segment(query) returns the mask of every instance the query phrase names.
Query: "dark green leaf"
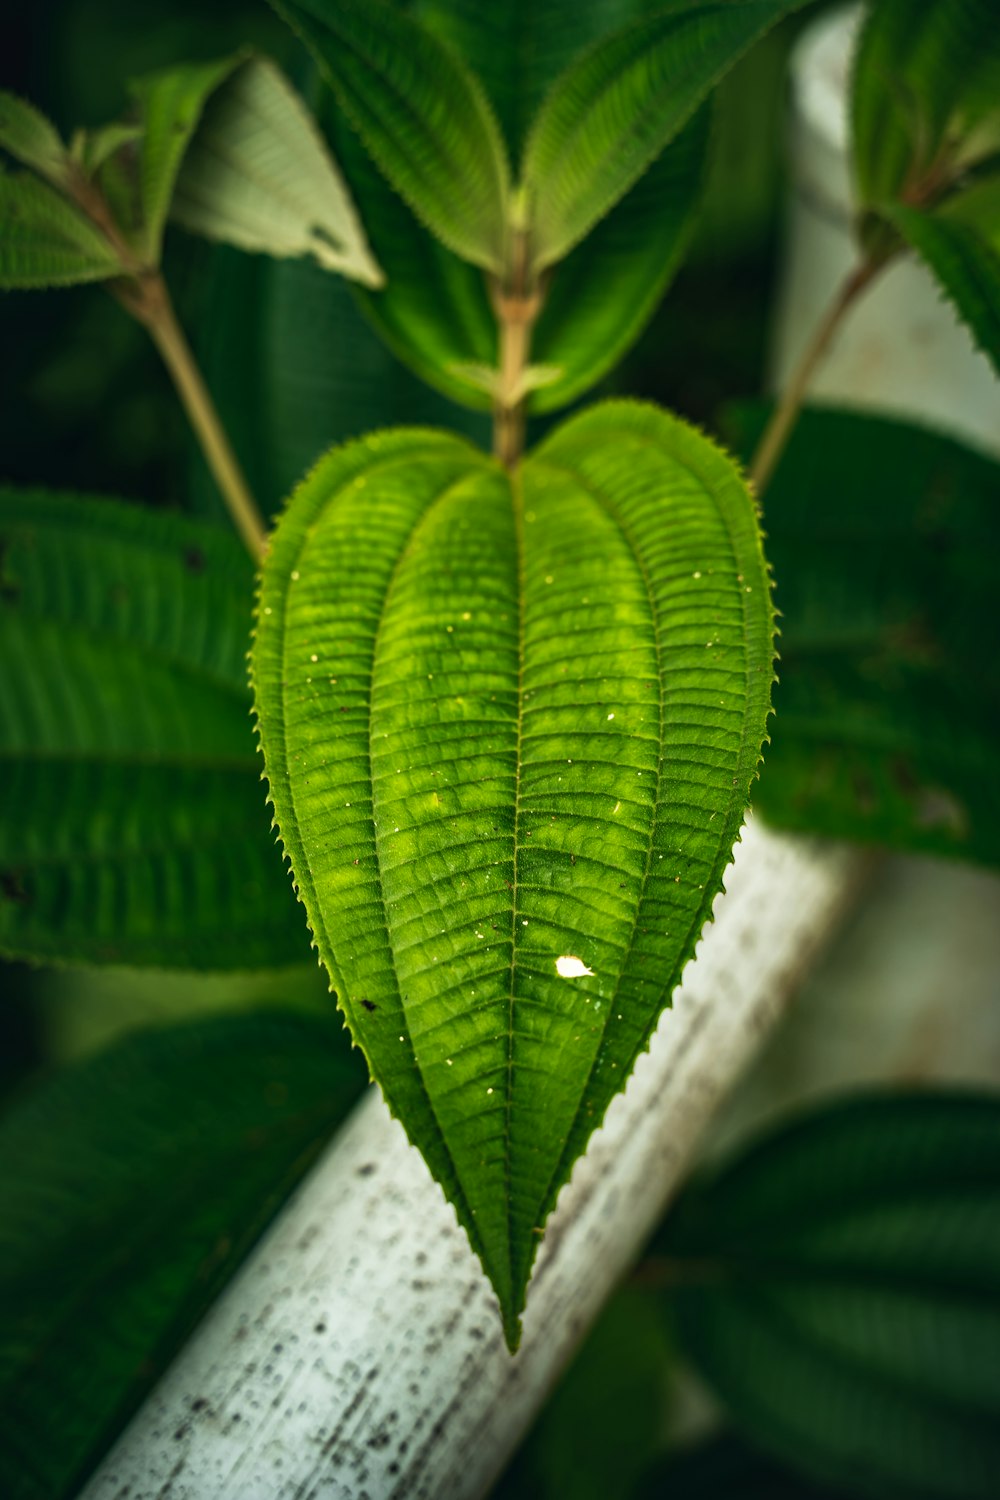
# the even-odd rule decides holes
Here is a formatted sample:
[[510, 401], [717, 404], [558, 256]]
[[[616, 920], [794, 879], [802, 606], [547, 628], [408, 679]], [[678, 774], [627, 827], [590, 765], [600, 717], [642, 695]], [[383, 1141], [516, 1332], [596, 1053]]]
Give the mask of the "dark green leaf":
[[0, 1399], [4, 1415], [4, 1441], [0, 1449], [0, 1489], [7, 1500], [52, 1500], [69, 1495], [201, 1315], [345, 1113], [364, 1084], [364, 1070], [349, 1052], [334, 1023], [272, 1013], [211, 1019], [133, 1035], [33, 1091], [0, 1121]]
[[34, 289], [107, 279], [120, 273], [120, 262], [106, 237], [55, 189], [29, 173], [7, 173], [0, 167], [0, 289]]
[[861, 205], [869, 208], [922, 189], [942, 167], [947, 169], [963, 143], [963, 135], [988, 112], [997, 112], [1000, 101], [1000, 31], [995, 0], [881, 0], [871, 8], [859, 42], [854, 68], [851, 98], [854, 175]]
[[0, 90], [0, 149], [8, 153], [24, 165], [32, 168], [57, 186], [65, 185], [70, 164], [66, 148], [53, 124], [29, 103], [6, 90]]
[[794, 0], [690, 0], [599, 42], [558, 80], [532, 125], [525, 150], [523, 169], [534, 264], [539, 271], [564, 257], [633, 185], [661, 151], [677, 135], [715, 85], [753, 41], [798, 3]]
[[[770, 820], [783, 826], [996, 862], [1000, 848], [1000, 789], [995, 772], [1000, 718], [1000, 673], [992, 646], [1000, 511], [1000, 465], [930, 431], [878, 418], [813, 409], [802, 416], [766, 494], [765, 518], [783, 622], [772, 742], [754, 803]], [[744, 411], [735, 425], [740, 452], [751, 452], [764, 413]]]
[[559, 371], [559, 377], [530, 397], [529, 411], [553, 411], [580, 396], [619, 362], [646, 326], [678, 267], [693, 227], [708, 152], [709, 112], [704, 107], [629, 192], [553, 272], [545, 303], [532, 339], [532, 358]]
[[627, 1288], [616, 1292], [591, 1330], [499, 1485], [491, 1493], [491, 1500], [595, 1500], [633, 1495], [633, 1485], [662, 1447], [666, 1434], [671, 1370], [667, 1338], [661, 1320], [650, 1316], [646, 1295]]
[[0, 816], [0, 952], [38, 959], [229, 969], [276, 966], [304, 957], [306, 939], [273, 843], [251, 735], [245, 674], [252, 572], [236, 541], [224, 532], [107, 501], [0, 489], [0, 759], [7, 783]]
[[894, 204], [884, 209], [883, 213], [928, 267], [970, 331], [977, 346], [986, 356], [1000, 376], [1000, 236], [996, 244], [976, 228], [943, 210], [935, 213], [924, 212], [902, 204]]
[[655, 1242], [674, 1281], [677, 1324], [684, 1346], [744, 1430], [805, 1473], [878, 1500], [992, 1500], [1000, 1468], [1000, 1102], [993, 1096], [916, 1094], [863, 1098], [826, 1108], [770, 1136], [708, 1182], [689, 1189]]
[[319, 948], [351, 1027], [388, 1099], [446, 1190], [497, 1291], [512, 1344], [540, 1231], [573, 1164], [645, 1045], [705, 922], [739, 829], [768, 714], [771, 667], [770, 596], [753, 505], [736, 469], [701, 435], [655, 408], [615, 402], [566, 424], [513, 477], [453, 436], [393, 431], [329, 454], [291, 500], [266, 560], [253, 662], [262, 744], [279, 825]]
[[324, 76], [377, 163], [418, 216], [454, 253], [488, 270], [499, 273], [504, 263], [509, 185], [506, 155], [496, 122], [479, 85], [459, 57], [415, 21], [379, 0], [275, 0], [275, 6], [310, 48]]
[[376, 287], [384, 278], [372, 257], [346, 187], [305, 106], [280, 71], [268, 59], [251, 57], [241, 64], [210, 99], [179, 172], [170, 210], [172, 217], [192, 231], [247, 249], [281, 257], [311, 256], [326, 269]]
[[695, 1447], [670, 1453], [649, 1471], [640, 1485], [631, 1494], [631, 1500], [806, 1500], [857, 1500], [856, 1492], [829, 1489], [804, 1478], [795, 1471], [782, 1467], [767, 1456], [727, 1433]]
[[[306, 261], [280, 261], [244, 256], [220, 247], [213, 250], [206, 300], [211, 315], [201, 320], [198, 358], [255, 492], [272, 512], [331, 442], [358, 436], [386, 424], [414, 422], [447, 424], [488, 443], [487, 419], [455, 407], [421, 382], [391, 354], [363, 317], [347, 284]], [[218, 496], [206, 473], [201, 480], [205, 507], [218, 506]]]

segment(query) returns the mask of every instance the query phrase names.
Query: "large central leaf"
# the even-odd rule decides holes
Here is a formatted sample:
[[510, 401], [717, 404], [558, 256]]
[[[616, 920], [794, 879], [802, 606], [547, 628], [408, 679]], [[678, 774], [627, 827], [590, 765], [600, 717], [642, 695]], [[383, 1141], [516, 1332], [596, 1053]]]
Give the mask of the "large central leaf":
[[279, 826], [321, 955], [352, 1029], [388, 1099], [452, 1201], [497, 1291], [512, 1345], [540, 1232], [572, 1165], [644, 1047], [703, 925], [738, 831], [765, 728], [772, 660], [769, 590], [753, 504], [734, 467], [698, 433], [656, 409], [615, 402], [568, 423], [512, 476], [457, 438], [426, 431], [388, 432], [330, 453], [293, 497], [265, 564], [253, 662], [262, 744]]

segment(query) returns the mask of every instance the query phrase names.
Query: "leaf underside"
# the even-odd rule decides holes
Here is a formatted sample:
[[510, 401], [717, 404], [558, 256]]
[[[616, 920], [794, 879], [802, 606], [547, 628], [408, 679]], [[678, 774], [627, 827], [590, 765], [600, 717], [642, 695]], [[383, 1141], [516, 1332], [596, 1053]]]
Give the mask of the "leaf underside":
[[326, 269], [377, 286], [382, 276], [368, 249], [362, 228], [339, 172], [304, 105], [280, 71], [265, 58], [250, 57], [217, 91], [208, 104], [180, 170], [170, 209], [171, 216], [190, 230], [246, 249], [283, 257], [312, 256]]
[[763, 737], [772, 674], [769, 588], [752, 504], [734, 467], [699, 434], [654, 408], [614, 402], [566, 424], [513, 477], [457, 439], [436, 432], [393, 431], [330, 453], [291, 500], [265, 565], [252, 663], [262, 746], [278, 823], [315, 938], [353, 1032], [388, 1100], [452, 1202], [497, 1292], [512, 1347], [540, 1232], [575, 1160], [642, 1051], [704, 924], [737, 835]]
[[0, 813], [0, 953], [42, 960], [232, 969], [293, 964], [305, 954], [305, 937], [272, 843], [249, 719], [244, 662], [252, 591], [251, 571], [239, 545], [223, 532], [113, 501], [0, 489], [0, 760], [7, 786]]
[[0, 165], [0, 289], [39, 289], [107, 279], [118, 274], [121, 264], [106, 237], [55, 189], [27, 172], [6, 173]]
[[852, 1495], [917, 1500], [989, 1500], [995, 1493], [1000, 1454], [1000, 1108], [994, 1096], [969, 1094], [861, 1097], [826, 1108], [769, 1136], [705, 1186], [692, 1185], [654, 1244], [681, 1271], [676, 1310], [682, 1343], [748, 1435], [817, 1479], [846, 1487]]

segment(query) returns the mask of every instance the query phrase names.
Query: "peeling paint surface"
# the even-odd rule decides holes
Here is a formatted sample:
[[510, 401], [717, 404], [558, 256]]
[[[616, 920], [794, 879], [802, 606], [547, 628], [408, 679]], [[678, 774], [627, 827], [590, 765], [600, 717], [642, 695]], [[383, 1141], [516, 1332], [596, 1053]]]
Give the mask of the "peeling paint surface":
[[483, 1497], [523, 1438], [558, 1373], [663, 1210], [712, 1111], [781, 1009], [811, 956], [828, 935], [854, 883], [859, 857], [849, 850], [781, 837], [751, 824], [697, 954], [650, 1047], [577, 1166], [552, 1218], [528, 1298], [523, 1346], [513, 1360], [506, 1352], [493, 1296], [445, 1199], [375, 1091], [371, 1091], [190, 1341], [83, 1493], [83, 1500], [449, 1500]]

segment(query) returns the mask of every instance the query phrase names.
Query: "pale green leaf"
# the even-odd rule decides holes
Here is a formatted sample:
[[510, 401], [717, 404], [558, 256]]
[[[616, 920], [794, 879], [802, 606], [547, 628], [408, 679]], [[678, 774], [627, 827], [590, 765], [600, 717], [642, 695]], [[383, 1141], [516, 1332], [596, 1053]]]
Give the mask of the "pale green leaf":
[[755, 40], [797, 4], [797, 0], [690, 0], [672, 6], [665, 14], [635, 24], [596, 44], [556, 82], [530, 130], [522, 168], [532, 235], [532, 257], [539, 271], [564, 257], [631, 187], [687, 122], [720, 79]]
[[5, 1435], [0, 1450], [0, 1488], [6, 1500], [55, 1500], [76, 1494], [87, 1470], [163, 1369], [364, 1087], [364, 1072], [335, 1024], [273, 1011], [198, 1021], [132, 1035], [27, 1093], [0, 1122], [0, 1397]]
[[376, 287], [384, 280], [371, 254], [351, 199], [337, 168], [302, 101], [278, 69], [265, 58], [250, 58], [220, 87], [209, 102], [181, 168], [171, 206], [171, 216], [191, 231], [246, 249], [281, 257], [311, 256], [326, 269]]
[[[779, 827], [994, 863], [1000, 862], [1000, 782], [995, 774], [1000, 730], [1000, 673], [993, 625], [1000, 532], [1000, 464], [954, 441], [921, 427], [850, 412], [819, 409], [803, 412], [765, 496], [765, 522], [782, 620], [781, 653], [772, 740], [754, 800], [756, 809]], [[758, 440], [768, 413], [760, 408], [741, 410], [732, 419], [737, 450], [749, 454]]]
[[7, 173], [0, 168], [0, 289], [35, 289], [108, 279], [121, 273], [121, 265], [112, 247], [104, 235], [54, 188], [29, 173]]
[[31, 104], [6, 90], [0, 90], [0, 149], [8, 153], [24, 165], [32, 168], [57, 186], [63, 186], [66, 182], [70, 164], [67, 150], [53, 124]]
[[131, 87], [141, 117], [143, 132], [137, 183], [136, 220], [133, 231], [138, 246], [151, 263], [159, 263], [163, 233], [179, 171], [208, 99], [240, 62], [239, 56], [209, 63], [184, 65], [160, 71], [134, 81]]
[[854, 175], [861, 206], [874, 206], [913, 191], [962, 147], [962, 137], [987, 114], [1000, 112], [1000, 26], [995, 0], [881, 0], [871, 7], [859, 41], [853, 71], [851, 102]]
[[91, 131], [80, 131], [74, 136], [71, 149], [85, 172], [89, 175], [95, 175], [108, 159], [124, 147], [133, 145], [142, 138], [142, 126], [127, 122], [113, 122], [107, 125]]
[[930, 214], [900, 203], [884, 207], [882, 213], [926, 264], [971, 334], [975, 343], [1000, 375], [1000, 247], [975, 227], [941, 210]]
[[493, 272], [502, 271], [505, 253], [508, 168], [504, 144], [481, 87], [457, 55], [415, 21], [378, 0], [275, 0], [275, 6], [310, 48], [323, 75], [376, 162], [417, 215], [445, 245], [466, 260]]
[[764, 732], [772, 672], [770, 593], [753, 504], [734, 466], [700, 434], [655, 408], [615, 402], [569, 422], [512, 476], [458, 439], [428, 431], [393, 431], [330, 453], [293, 497], [265, 563], [252, 664], [261, 740], [279, 827], [317, 944], [351, 1028], [387, 1098], [453, 1203], [497, 1292], [512, 1345], [540, 1232], [570, 1169], [648, 1040], [708, 915], [742, 819]]
[[273, 844], [250, 728], [244, 663], [250, 616], [252, 572], [239, 544], [225, 532], [107, 501], [0, 489], [0, 760], [6, 789], [0, 811], [0, 952], [34, 959], [224, 969], [280, 966], [306, 957], [308, 943]]
[[993, 1500], [1000, 1460], [1000, 1100], [970, 1093], [862, 1097], [819, 1110], [751, 1147], [708, 1183], [692, 1185], [657, 1238], [654, 1252], [666, 1258], [683, 1346], [748, 1435], [814, 1478], [878, 1500]]

